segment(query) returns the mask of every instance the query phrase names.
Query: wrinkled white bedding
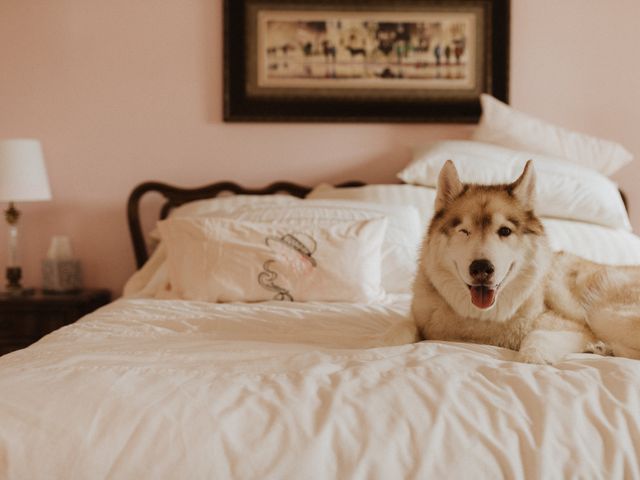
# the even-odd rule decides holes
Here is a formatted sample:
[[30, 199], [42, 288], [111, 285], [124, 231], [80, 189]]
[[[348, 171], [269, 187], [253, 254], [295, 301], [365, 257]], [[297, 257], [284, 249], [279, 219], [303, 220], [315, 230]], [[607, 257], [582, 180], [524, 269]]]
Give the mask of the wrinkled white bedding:
[[414, 331], [406, 316], [410, 299], [406, 295], [383, 307], [342, 304], [213, 304], [168, 300], [120, 300], [55, 333], [29, 348], [0, 358], [0, 479], [175, 478], [382, 478], [640, 478], [640, 361], [577, 354], [554, 367], [515, 363], [515, 352], [487, 346], [440, 342], [411, 343]]

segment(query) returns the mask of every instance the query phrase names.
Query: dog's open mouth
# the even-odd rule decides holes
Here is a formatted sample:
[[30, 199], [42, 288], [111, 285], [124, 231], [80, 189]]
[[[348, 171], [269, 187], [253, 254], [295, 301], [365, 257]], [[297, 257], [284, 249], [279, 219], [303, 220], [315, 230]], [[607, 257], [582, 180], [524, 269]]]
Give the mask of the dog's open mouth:
[[492, 287], [484, 285], [467, 285], [470, 291], [472, 303], [477, 307], [481, 309], [488, 309], [494, 304], [496, 295], [497, 287]]

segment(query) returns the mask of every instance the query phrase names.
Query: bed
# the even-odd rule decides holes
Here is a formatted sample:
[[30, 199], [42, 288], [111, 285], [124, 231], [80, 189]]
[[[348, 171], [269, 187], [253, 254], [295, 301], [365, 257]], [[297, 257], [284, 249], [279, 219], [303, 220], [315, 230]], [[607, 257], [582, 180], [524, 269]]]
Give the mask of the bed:
[[[313, 189], [283, 182], [256, 191], [226, 182], [189, 190], [149, 181], [135, 189], [129, 198], [128, 213], [138, 270], [129, 281], [123, 297], [29, 347], [0, 358], [0, 478], [18, 479], [61, 478], [368, 478], [640, 478], [640, 361], [577, 353], [552, 366], [519, 364], [513, 351], [485, 345], [418, 340], [410, 314], [410, 282], [400, 264], [404, 241], [427, 226], [434, 189], [420, 185], [365, 185], [356, 181], [336, 188], [324, 184]], [[362, 234], [369, 245], [376, 239], [386, 274], [377, 274], [387, 293], [371, 302], [340, 297], [354, 285], [324, 291], [331, 301], [317, 300], [318, 288], [298, 291], [273, 282], [243, 294], [252, 301], [237, 301], [238, 286], [211, 284], [209, 290], [177, 291], [179, 270], [172, 270], [171, 224], [187, 228], [191, 236], [179, 237], [184, 243], [223, 226], [228, 237], [238, 221], [276, 225], [275, 210], [294, 222], [291, 211], [310, 215], [317, 239], [346, 233], [350, 241]], [[547, 217], [544, 221], [555, 249], [569, 249], [591, 259], [614, 264], [640, 264], [640, 239], [628, 230], [572, 219]], [[151, 191], [163, 196], [159, 226], [150, 236], [162, 239], [151, 254], [139, 215], [141, 198]], [[350, 249], [348, 256], [331, 253], [365, 271], [355, 282], [361, 284], [374, 274]], [[324, 262], [305, 238], [298, 237], [297, 250], [308, 261]], [[220, 253], [219, 249], [188, 243], [182, 259], [194, 252], [201, 258]], [[233, 269], [214, 273], [198, 282], [232, 282]], [[247, 264], [253, 278], [265, 273], [265, 264]], [[381, 239], [373, 226], [383, 225], [397, 237]], [[348, 227], [336, 233], [334, 214]], [[406, 278], [401, 288], [394, 288], [393, 280]], [[251, 295], [274, 295], [258, 302]], [[223, 191], [234, 196], [217, 197]]]

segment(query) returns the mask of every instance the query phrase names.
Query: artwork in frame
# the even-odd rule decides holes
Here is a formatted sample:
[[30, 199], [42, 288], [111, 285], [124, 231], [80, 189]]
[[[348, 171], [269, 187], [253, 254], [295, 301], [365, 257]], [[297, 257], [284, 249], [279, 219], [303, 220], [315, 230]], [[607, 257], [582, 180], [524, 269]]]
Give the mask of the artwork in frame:
[[479, 94], [485, 92], [508, 102], [509, 0], [295, 0], [225, 0], [224, 117], [226, 121], [323, 121], [476, 122], [480, 114]]

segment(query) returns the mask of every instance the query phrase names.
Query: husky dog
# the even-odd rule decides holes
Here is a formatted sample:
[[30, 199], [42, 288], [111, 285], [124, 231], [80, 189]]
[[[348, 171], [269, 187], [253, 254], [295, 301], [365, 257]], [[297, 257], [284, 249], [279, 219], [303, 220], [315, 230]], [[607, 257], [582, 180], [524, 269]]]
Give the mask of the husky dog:
[[519, 351], [519, 360], [531, 363], [555, 363], [569, 353], [584, 352], [640, 358], [640, 267], [609, 267], [596, 264], [566, 253], [552, 253], [543, 226], [533, 211], [535, 184], [535, 174], [531, 160], [527, 163], [521, 176], [511, 184], [487, 186], [461, 183], [453, 163], [449, 159], [440, 172], [434, 215], [424, 240], [413, 292], [412, 314], [424, 339], [459, 341], [490, 344]]

